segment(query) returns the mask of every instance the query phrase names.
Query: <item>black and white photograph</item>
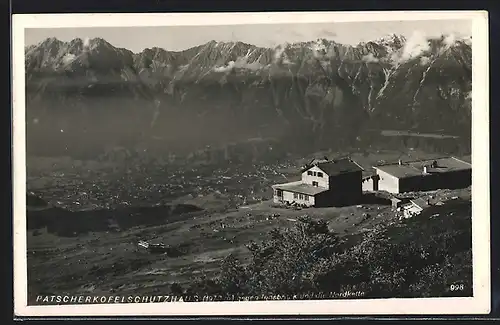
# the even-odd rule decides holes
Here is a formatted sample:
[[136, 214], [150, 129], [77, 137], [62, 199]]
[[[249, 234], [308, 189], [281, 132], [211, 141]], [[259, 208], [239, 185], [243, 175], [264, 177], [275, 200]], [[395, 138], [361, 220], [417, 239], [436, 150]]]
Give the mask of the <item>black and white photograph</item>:
[[394, 314], [487, 313], [489, 309], [489, 157], [487, 13], [481, 12], [437, 12], [289, 13], [15, 15], [13, 19], [13, 121], [15, 297], [16, 313], [27, 315], [164, 315], [329, 314]]

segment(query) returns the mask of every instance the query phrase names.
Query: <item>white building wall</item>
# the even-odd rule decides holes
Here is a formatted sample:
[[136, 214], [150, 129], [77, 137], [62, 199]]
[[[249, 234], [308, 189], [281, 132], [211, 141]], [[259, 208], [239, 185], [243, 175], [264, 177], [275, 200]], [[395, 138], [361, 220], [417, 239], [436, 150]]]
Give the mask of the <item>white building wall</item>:
[[380, 179], [379, 180], [379, 190], [382, 191], [386, 191], [390, 193], [399, 193], [399, 179], [387, 173], [377, 169], [376, 171], [377, 175], [379, 175]]
[[280, 202], [280, 198], [276, 195], [276, 189], [273, 198], [273, 202], [276, 203], [284, 203], [288, 202], [291, 203], [293, 202], [306, 205], [309, 206], [314, 206], [315, 202], [315, 197], [310, 195], [309, 196], [303, 195], [302, 196], [302, 200], [300, 194], [286, 191], [283, 191], [283, 197], [281, 201]]
[[[315, 182], [318, 182], [318, 187], [327, 188], [329, 188], [329, 179], [328, 175], [321, 170], [321, 169], [316, 166], [315, 166], [302, 173], [302, 182], [306, 184], [312, 185], [314, 181]], [[318, 177], [318, 173], [322, 173], [322, 177]], [[313, 175], [308, 175], [308, 172], [313, 173]], [[316, 173], [316, 176], [314, 176], [314, 173]]]
[[362, 181], [362, 190], [365, 191], [374, 191], [373, 184], [374, 186], [373, 178], [369, 177], [371, 178]]
[[293, 193], [292, 192], [288, 192], [284, 191], [283, 194], [283, 198], [284, 202], [292, 202], [294, 201], [293, 197]]

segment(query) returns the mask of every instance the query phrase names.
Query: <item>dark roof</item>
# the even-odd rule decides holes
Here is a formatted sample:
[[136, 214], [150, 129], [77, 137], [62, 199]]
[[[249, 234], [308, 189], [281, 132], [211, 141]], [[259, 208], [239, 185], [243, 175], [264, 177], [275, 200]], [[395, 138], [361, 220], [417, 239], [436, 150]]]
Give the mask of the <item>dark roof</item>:
[[321, 162], [313, 164], [305, 168], [301, 172], [306, 171], [315, 166], [319, 168], [323, 171], [329, 176], [335, 176], [341, 174], [354, 172], [363, 171], [364, 169], [354, 161], [348, 158], [342, 158], [342, 159], [326, 161]]
[[366, 180], [373, 179], [377, 180], [381, 177], [375, 173], [372, 174], [364, 175], [362, 178], [363, 181], [368, 181]]
[[[405, 178], [423, 175], [423, 166], [428, 166], [427, 172], [431, 174], [434, 173], [443, 173], [471, 169], [471, 164], [453, 157], [446, 157], [444, 158], [440, 158], [428, 160], [404, 162], [400, 165], [398, 163], [375, 166], [374, 168], [380, 170], [398, 178]], [[432, 162], [436, 162], [436, 167], [432, 167]]]
[[275, 189], [279, 189], [285, 191], [296, 193], [305, 194], [313, 196], [323, 192], [328, 191], [328, 189], [320, 187], [316, 187], [308, 184], [305, 184], [300, 181], [295, 181], [297, 182], [293, 182], [282, 184], [278, 184], [271, 186]]

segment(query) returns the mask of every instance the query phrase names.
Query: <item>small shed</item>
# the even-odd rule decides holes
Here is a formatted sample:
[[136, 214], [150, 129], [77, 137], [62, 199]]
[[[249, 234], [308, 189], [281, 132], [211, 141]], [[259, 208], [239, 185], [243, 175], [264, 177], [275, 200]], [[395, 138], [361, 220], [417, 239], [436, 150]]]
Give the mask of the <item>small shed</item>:
[[429, 207], [430, 207], [430, 203], [428, 199], [418, 198], [419, 199], [411, 200], [410, 203], [403, 208], [403, 214], [404, 218], [410, 218], [414, 216], [418, 215], [424, 210]]

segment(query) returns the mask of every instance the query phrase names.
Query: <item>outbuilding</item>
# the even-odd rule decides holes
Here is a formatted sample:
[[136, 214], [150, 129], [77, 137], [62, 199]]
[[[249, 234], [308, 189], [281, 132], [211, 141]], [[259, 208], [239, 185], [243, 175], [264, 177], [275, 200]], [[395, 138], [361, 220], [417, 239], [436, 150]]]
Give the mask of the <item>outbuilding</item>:
[[464, 161], [454, 157], [447, 157], [430, 160], [421, 161], [412, 161], [404, 162], [400, 160], [396, 163], [380, 165], [374, 167], [376, 174], [365, 180], [363, 189], [371, 191], [386, 191], [392, 193], [402, 193], [409, 192], [430, 191], [440, 189], [452, 189], [465, 188], [471, 185], [472, 181], [472, 167], [470, 163]]

